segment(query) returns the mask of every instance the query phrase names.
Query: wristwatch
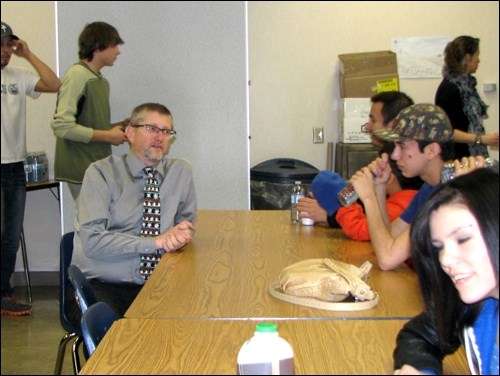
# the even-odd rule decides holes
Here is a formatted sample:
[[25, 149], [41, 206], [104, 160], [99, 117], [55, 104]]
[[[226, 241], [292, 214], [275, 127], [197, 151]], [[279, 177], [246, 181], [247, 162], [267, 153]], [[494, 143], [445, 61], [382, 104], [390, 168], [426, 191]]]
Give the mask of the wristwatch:
[[475, 141], [473, 141], [477, 144], [482, 144], [481, 136], [480, 134], [476, 134]]

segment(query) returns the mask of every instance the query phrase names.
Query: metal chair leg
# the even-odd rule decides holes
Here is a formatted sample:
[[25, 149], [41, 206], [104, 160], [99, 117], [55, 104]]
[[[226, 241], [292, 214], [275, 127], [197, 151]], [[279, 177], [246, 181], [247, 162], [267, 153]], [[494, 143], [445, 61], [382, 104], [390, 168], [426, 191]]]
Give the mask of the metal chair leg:
[[80, 372], [81, 368], [80, 358], [79, 349], [80, 346], [83, 341], [83, 338], [79, 335], [74, 342], [72, 348], [72, 355], [74, 374], [76, 375]]
[[58, 351], [54, 373], [54, 375], [61, 375], [63, 361], [64, 361], [66, 345], [69, 341], [73, 339], [77, 341], [79, 337], [77, 333], [66, 333], [62, 338], [59, 345]]
[[26, 280], [28, 295], [29, 302], [29, 306], [32, 307], [32, 299], [31, 286], [29, 272], [29, 267], [28, 262], [26, 245], [24, 233], [24, 229], [22, 227], [21, 236], [21, 247], [23, 262]]

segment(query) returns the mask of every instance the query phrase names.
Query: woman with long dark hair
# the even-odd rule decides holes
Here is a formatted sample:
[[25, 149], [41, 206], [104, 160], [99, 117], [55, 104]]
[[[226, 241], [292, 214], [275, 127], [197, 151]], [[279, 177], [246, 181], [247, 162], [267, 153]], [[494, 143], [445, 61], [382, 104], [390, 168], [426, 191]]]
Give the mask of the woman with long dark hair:
[[408, 322], [398, 334], [394, 358], [395, 374], [442, 373], [442, 359], [457, 350], [461, 343], [464, 345], [472, 374], [498, 374], [498, 349], [499, 249], [499, 174], [491, 169], [481, 168], [458, 177], [436, 190], [420, 210], [411, 227], [410, 234], [413, 259], [425, 305], [425, 311]]
[[483, 119], [487, 118], [487, 106], [480, 97], [476, 88], [477, 80], [472, 74], [476, 73], [480, 60], [479, 39], [469, 36], [459, 36], [447, 44], [444, 53], [443, 79], [436, 92], [435, 99], [435, 104], [442, 108], [449, 117], [454, 129], [455, 153], [455, 158], [459, 159], [470, 156], [481, 155], [486, 157], [489, 155], [487, 146], [499, 146], [499, 132], [486, 134], [483, 124]]

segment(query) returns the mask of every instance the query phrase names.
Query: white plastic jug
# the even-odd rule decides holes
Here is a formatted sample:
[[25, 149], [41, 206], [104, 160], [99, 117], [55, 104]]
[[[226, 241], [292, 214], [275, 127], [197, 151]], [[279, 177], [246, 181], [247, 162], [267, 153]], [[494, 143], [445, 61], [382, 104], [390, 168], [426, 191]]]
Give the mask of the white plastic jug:
[[279, 336], [276, 324], [270, 323], [260, 323], [256, 325], [254, 336], [245, 342], [240, 349], [237, 360], [238, 370], [238, 374], [243, 375], [294, 375], [294, 356], [292, 347], [286, 340]]

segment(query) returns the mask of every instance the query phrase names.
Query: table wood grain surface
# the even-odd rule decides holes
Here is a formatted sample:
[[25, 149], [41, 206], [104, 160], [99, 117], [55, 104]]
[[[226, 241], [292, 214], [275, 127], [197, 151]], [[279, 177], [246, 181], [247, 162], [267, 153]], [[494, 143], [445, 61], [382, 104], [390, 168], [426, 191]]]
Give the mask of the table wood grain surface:
[[[121, 319], [113, 324], [101, 343], [82, 369], [81, 374], [237, 374], [237, 355], [244, 341], [252, 336], [257, 322], [250, 320], [190, 320]], [[405, 320], [388, 320], [364, 319], [362, 320], [286, 320], [277, 322], [279, 334], [290, 343], [294, 351], [295, 374], [390, 374], [394, 371], [392, 355], [396, 337]], [[444, 368], [445, 373], [461, 375], [469, 374], [463, 348], [445, 359]]]
[[[307, 226], [291, 223], [289, 211], [276, 210], [232, 211], [205, 211], [199, 211], [194, 240], [182, 250], [164, 255], [157, 268], [125, 315], [128, 318], [144, 318], [167, 319], [178, 318], [221, 319], [270, 318], [280, 319], [299, 318], [326, 318], [333, 319], [356, 318], [370, 318], [407, 319], [421, 312], [423, 306], [415, 273], [404, 265], [393, 271], [381, 271], [378, 267], [370, 242], [361, 242], [348, 239], [340, 229], [334, 229], [324, 225]], [[373, 264], [368, 283], [380, 298], [377, 306], [367, 310], [347, 312], [337, 312], [305, 307], [278, 300], [268, 293], [268, 286], [277, 279], [281, 270], [292, 263], [306, 259], [331, 257], [358, 266], [367, 260]]]

